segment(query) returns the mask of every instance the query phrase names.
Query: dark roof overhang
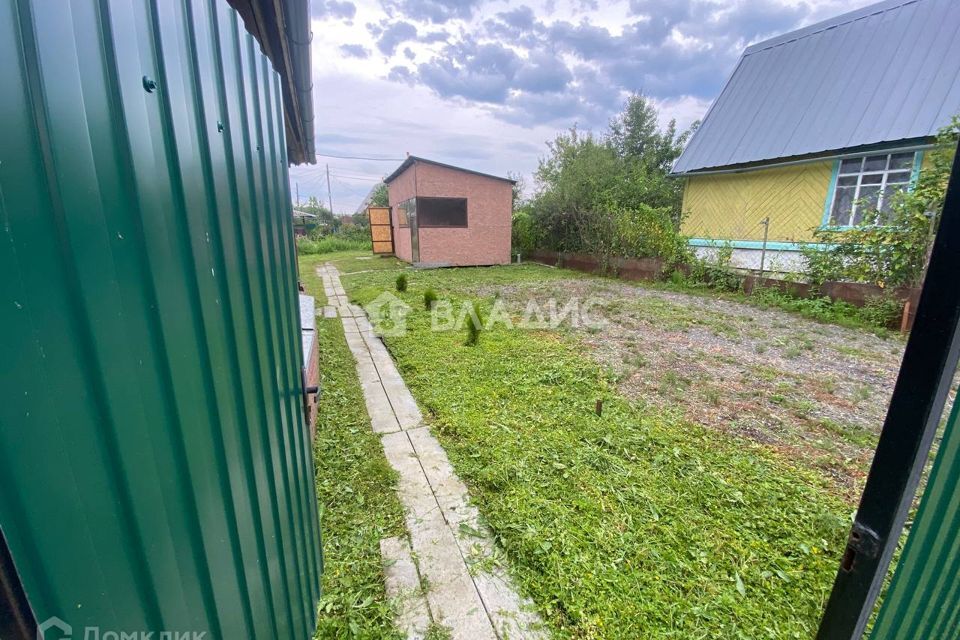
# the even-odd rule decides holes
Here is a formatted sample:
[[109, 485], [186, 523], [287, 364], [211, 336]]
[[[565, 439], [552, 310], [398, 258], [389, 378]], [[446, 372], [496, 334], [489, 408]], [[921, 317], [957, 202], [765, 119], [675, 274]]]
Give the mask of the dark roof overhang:
[[671, 172], [667, 176], [676, 178], [723, 173], [738, 173], [761, 169], [773, 168], [826, 160], [840, 159], [878, 152], [897, 150], [919, 150], [928, 149], [934, 146], [936, 139], [932, 137], [926, 138], [915, 138], [877, 143], [782, 158], [773, 158], [750, 162], [731, 165], [712, 167], [707, 167], [681, 172]]
[[314, 119], [312, 94], [311, 35], [310, 0], [226, 0], [242, 17], [246, 29], [258, 42], [280, 77], [283, 102], [288, 161], [292, 164], [315, 164]]
[[515, 180], [476, 171], [411, 155], [406, 158], [397, 169], [383, 179], [384, 184], [388, 184], [417, 162], [429, 164], [471, 174], [515, 184]]

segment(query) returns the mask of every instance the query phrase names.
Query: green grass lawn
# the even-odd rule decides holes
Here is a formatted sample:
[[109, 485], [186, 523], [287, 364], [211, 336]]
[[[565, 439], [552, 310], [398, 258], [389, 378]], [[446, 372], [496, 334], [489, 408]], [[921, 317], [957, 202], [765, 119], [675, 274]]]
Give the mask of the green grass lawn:
[[[379, 438], [372, 432], [354, 362], [345, 340], [340, 319], [317, 318], [321, 384], [315, 440], [316, 479], [323, 539], [324, 569], [317, 638], [400, 638], [393, 626], [393, 610], [385, 594], [379, 543], [385, 537], [404, 535], [402, 509], [395, 492], [395, 475], [384, 457]], [[300, 259], [300, 274], [308, 293], [317, 297], [319, 305], [326, 300], [314, 267], [325, 262], [324, 256], [305, 256]]]
[[[821, 478], [766, 447], [681, 420], [679, 413], [631, 404], [615, 392], [608, 373], [591, 360], [568, 332], [495, 329], [482, 332], [478, 346], [465, 346], [465, 332], [434, 332], [421, 300], [425, 289], [434, 288], [442, 299], [459, 305], [474, 286], [494, 291], [499, 285], [577, 277], [573, 272], [533, 265], [470, 269], [408, 270], [409, 288], [399, 296], [411, 306], [407, 334], [386, 341], [416, 399], [506, 553], [521, 588], [532, 597], [557, 637], [596, 638], [808, 638], [813, 635], [843, 547], [851, 508], [829, 491]], [[349, 296], [363, 305], [393, 287], [400, 265], [391, 259], [360, 260], [361, 254], [319, 256], [338, 264]], [[330, 572], [330, 511], [344, 508], [339, 501], [326, 501], [325, 531]], [[369, 441], [368, 427], [357, 420], [357, 438]], [[319, 461], [333, 455], [318, 444]], [[387, 529], [400, 523], [395, 515], [382, 524]], [[495, 293], [479, 301], [489, 311]], [[602, 416], [594, 414], [597, 399], [604, 400]], [[337, 410], [356, 413], [346, 402]], [[366, 487], [373, 480], [355, 478]]]

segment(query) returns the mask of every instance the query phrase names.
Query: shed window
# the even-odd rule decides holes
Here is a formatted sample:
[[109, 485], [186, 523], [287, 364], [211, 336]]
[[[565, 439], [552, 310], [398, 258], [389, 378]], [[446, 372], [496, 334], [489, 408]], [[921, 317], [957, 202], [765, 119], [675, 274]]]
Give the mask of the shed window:
[[409, 227], [409, 218], [416, 214], [416, 198], [410, 198], [398, 204], [397, 209], [397, 218], [399, 227]]
[[419, 227], [467, 227], [467, 198], [422, 197], [417, 199], [417, 210]]
[[830, 210], [829, 222], [832, 226], [845, 227], [867, 224], [881, 224], [888, 218], [895, 195], [909, 188], [915, 177], [915, 169], [919, 167], [917, 153], [911, 151], [885, 154], [861, 156], [842, 160], [838, 170]]

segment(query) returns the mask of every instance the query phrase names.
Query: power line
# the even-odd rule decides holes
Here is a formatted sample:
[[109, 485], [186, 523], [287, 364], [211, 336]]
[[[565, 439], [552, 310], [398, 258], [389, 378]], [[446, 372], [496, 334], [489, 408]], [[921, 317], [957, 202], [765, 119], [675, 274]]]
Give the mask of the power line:
[[332, 196], [330, 178], [329, 165], [326, 165], [326, 174], [328, 197], [329, 206], [329, 210], [332, 214], [334, 210], [332, 202]]
[[376, 161], [393, 162], [402, 162], [405, 158], [376, 158], [372, 157], [350, 156], [327, 154], [317, 152], [315, 155], [325, 157], [341, 159], [362, 160]]
[[[302, 166], [297, 168], [297, 175], [302, 176], [308, 174], [323, 179], [326, 171], [325, 166], [312, 166], [308, 167]], [[368, 174], [362, 173], [362, 169], [355, 171], [349, 168], [335, 166], [331, 169], [331, 173], [339, 172], [356, 176], [360, 175], [371, 178], [381, 178], [384, 174]]]
[[331, 172], [330, 176], [337, 178], [345, 179], [360, 180], [374, 182], [382, 182], [382, 177], [367, 176], [355, 175], [349, 175], [336, 172]]

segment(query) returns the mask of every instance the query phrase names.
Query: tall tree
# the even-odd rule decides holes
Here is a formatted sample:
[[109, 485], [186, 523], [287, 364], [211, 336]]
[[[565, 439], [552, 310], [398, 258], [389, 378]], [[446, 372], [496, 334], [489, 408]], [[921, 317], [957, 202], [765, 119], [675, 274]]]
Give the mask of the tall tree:
[[659, 126], [659, 113], [651, 100], [641, 94], [633, 94], [628, 99], [621, 113], [611, 119], [609, 126], [608, 141], [621, 158], [639, 160], [647, 168], [665, 173], [669, 173], [675, 160], [679, 155], [697, 123], [686, 132], [678, 133], [675, 119], [671, 119], [662, 132]]
[[654, 155], [662, 143], [659, 130], [657, 110], [650, 100], [640, 94], [633, 94], [628, 99], [622, 111], [610, 121], [608, 139], [619, 156], [623, 157], [644, 158]]
[[370, 202], [370, 206], [383, 207], [389, 206], [388, 188], [385, 184], [381, 182], [374, 187]]
[[320, 228], [322, 234], [334, 233], [338, 230], [341, 224], [340, 218], [336, 216], [326, 207], [322, 205], [316, 197], [312, 196], [308, 198], [307, 203], [299, 206], [299, 210], [316, 215]]
[[526, 189], [526, 181], [523, 175], [518, 172], [508, 172], [508, 178], [514, 181], [512, 188], [512, 207], [513, 211], [517, 211], [525, 202], [525, 198], [524, 193]]

